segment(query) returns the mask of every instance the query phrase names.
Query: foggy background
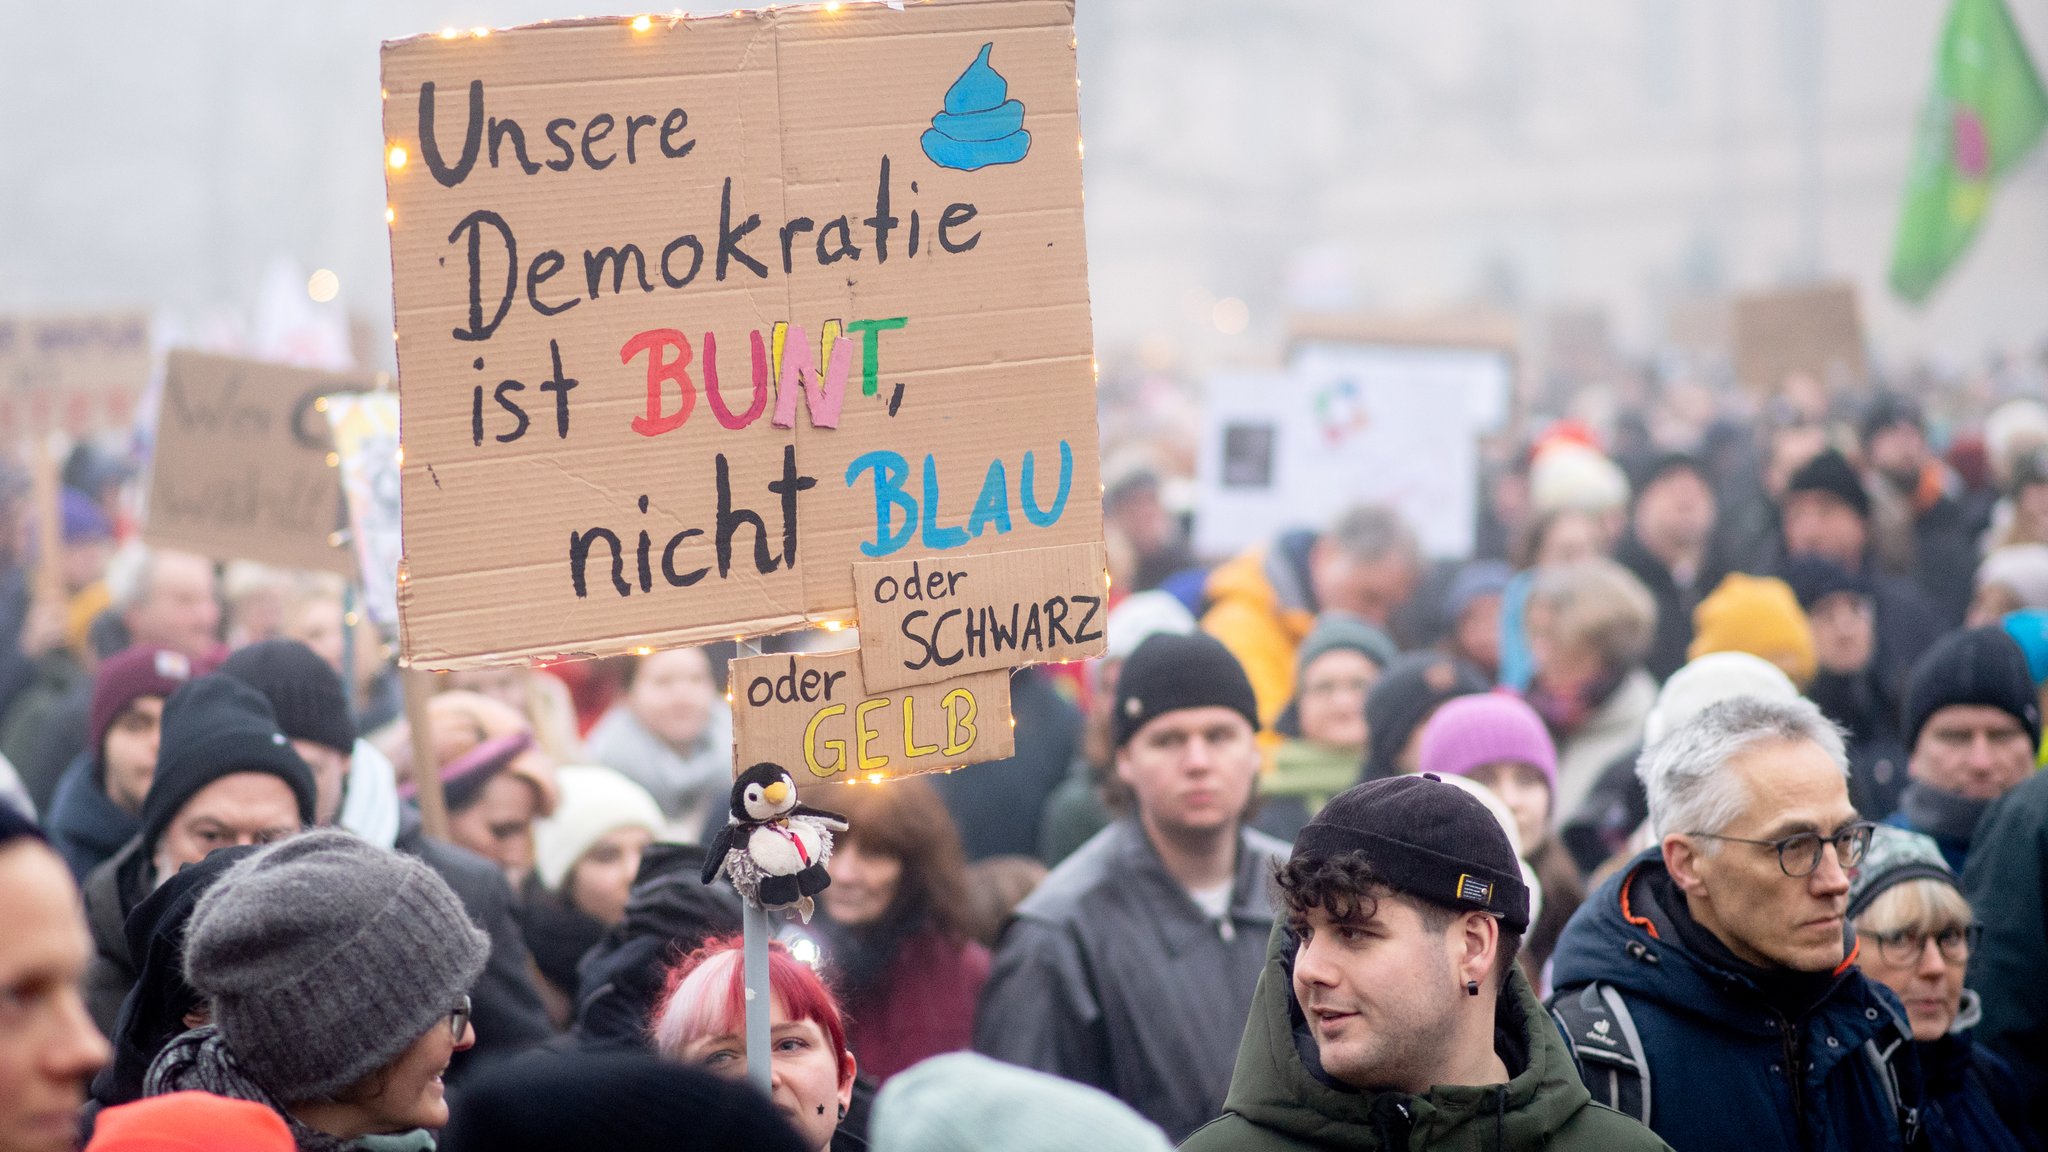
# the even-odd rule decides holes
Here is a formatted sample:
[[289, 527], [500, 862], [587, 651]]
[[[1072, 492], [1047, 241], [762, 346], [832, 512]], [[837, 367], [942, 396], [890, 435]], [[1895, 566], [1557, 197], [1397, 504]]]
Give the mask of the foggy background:
[[[1918, 111], [1927, 94], [1946, 0], [1372, 0], [1080, 0], [1078, 11], [1089, 249], [1096, 336], [1104, 365], [1187, 375], [1276, 360], [1294, 311], [1508, 312], [1540, 331], [1563, 324], [1638, 357], [1668, 346], [1673, 311], [1732, 292], [1822, 277], [1855, 281], [1879, 363], [1961, 367], [2000, 354], [2038, 354], [2048, 326], [2048, 148], [1999, 185], [1976, 243], [1923, 310], [1896, 301], [1884, 283]], [[566, 0], [371, 0], [313, 5], [229, 0], [80, 6], [8, 0], [0, 67], [0, 309], [145, 305], [184, 332], [231, 333], [246, 325], [266, 289], [300, 292], [315, 269], [332, 269], [340, 289], [323, 307], [350, 317], [358, 357], [377, 368], [392, 365], [379, 112], [378, 41], [391, 36], [579, 15]], [[2012, 6], [2036, 60], [2048, 59], [2048, 5]]]

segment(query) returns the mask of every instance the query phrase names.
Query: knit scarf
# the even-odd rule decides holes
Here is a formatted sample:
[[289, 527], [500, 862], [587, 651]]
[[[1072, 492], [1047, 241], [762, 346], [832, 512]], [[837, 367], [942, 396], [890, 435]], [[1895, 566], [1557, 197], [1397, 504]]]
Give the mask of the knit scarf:
[[1565, 694], [1555, 693], [1541, 684], [1540, 680], [1531, 684], [1525, 696], [1526, 701], [1538, 714], [1555, 740], [1561, 742], [1572, 736], [1595, 714], [1606, 705], [1625, 679], [1625, 671], [1609, 670], [1576, 692]]
[[210, 1025], [185, 1032], [167, 1045], [151, 1065], [144, 1082], [144, 1096], [150, 1097], [191, 1089], [225, 1097], [253, 1102], [268, 1108], [285, 1120], [299, 1152], [350, 1152], [356, 1145], [302, 1124], [244, 1070], [215, 1028]]
[[922, 900], [899, 898], [875, 921], [865, 925], [849, 926], [821, 918], [817, 925], [825, 939], [828, 957], [839, 976], [839, 986], [848, 1002], [862, 1001], [884, 990], [891, 967], [904, 941], [926, 928], [927, 918]]
[[1913, 830], [1929, 834], [1936, 838], [1966, 845], [1970, 842], [1979, 821], [1992, 802], [1988, 800], [1974, 800], [1934, 788], [1919, 781], [1911, 781], [1900, 795], [1901, 810]]

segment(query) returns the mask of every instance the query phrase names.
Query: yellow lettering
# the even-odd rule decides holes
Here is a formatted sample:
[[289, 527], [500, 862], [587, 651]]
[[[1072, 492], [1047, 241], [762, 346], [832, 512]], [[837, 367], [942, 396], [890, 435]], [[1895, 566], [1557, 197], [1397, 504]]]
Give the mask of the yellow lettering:
[[915, 744], [913, 730], [913, 715], [914, 697], [906, 695], [903, 700], [903, 745], [907, 756], [913, 758], [929, 755], [940, 751], [937, 744], [922, 746]]
[[[948, 717], [947, 742], [942, 752], [948, 756], [963, 754], [974, 745], [977, 733], [974, 723], [977, 712], [977, 705], [973, 694], [969, 690], [956, 688], [947, 694], [942, 701]], [[956, 710], [956, 701], [965, 706]]]
[[821, 723], [832, 716], [844, 714], [847, 710], [845, 704], [834, 704], [818, 711], [806, 725], [804, 747], [807, 766], [818, 777], [828, 777], [843, 770], [846, 751], [846, 741], [839, 739], [826, 740], [823, 746], [832, 752], [832, 761], [821, 764], [817, 754], [818, 747], [817, 734]]
[[879, 732], [870, 726], [868, 719], [870, 713], [888, 707], [892, 702], [889, 698], [863, 700], [856, 708], [856, 730], [858, 770], [863, 773], [882, 769], [890, 763], [886, 755], [870, 755], [869, 748], [871, 742], [879, 739]]

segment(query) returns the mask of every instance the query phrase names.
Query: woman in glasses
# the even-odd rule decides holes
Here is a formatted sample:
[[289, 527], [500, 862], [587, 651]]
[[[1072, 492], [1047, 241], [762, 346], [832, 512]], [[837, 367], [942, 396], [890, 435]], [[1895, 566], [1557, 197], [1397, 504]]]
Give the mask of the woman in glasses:
[[1986, 1049], [1974, 1045], [1969, 1031], [1980, 1015], [1976, 994], [1963, 986], [1977, 927], [1970, 907], [1935, 842], [1923, 835], [1883, 826], [1877, 829], [1850, 888], [1848, 912], [1859, 936], [1859, 963], [1865, 973], [1895, 992], [1906, 1008], [1925, 1084], [1924, 1126], [1933, 1148], [2012, 1152], [2039, 1147], [2025, 1132], [2024, 1107], [2017, 1082], [2003, 1061]]
[[406, 1149], [432, 1148], [426, 1130], [438, 1129], [449, 1120], [441, 1077], [453, 1054], [473, 1044], [467, 993], [485, 966], [490, 940], [471, 923], [457, 897], [431, 868], [410, 857], [377, 848], [346, 832], [323, 828], [277, 842], [236, 864], [201, 897], [186, 930], [185, 979], [209, 1004], [211, 1024], [180, 1034], [155, 1058], [143, 1083], [146, 1097], [194, 1089], [262, 1104], [283, 1117], [301, 1152], [341, 1152], [370, 1137], [402, 1136]]

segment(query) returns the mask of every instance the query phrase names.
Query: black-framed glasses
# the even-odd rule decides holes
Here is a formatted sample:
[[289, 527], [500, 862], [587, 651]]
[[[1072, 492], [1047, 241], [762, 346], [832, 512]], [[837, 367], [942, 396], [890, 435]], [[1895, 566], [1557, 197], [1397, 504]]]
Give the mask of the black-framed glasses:
[[1844, 827], [1829, 837], [1812, 831], [1798, 833], [1773, 841], [1760, 840], [1699, 832], [1687, 833], [1694, 836], [1773, 848], [1777, 851], [1780, 868], [1789, 877], [1805, 877], [1818, 869], [1823, 847], [1833, 844], [1840, 867], [1847, 870], [1857, 867], [1867, 852], [1876, 824], [1859, 820]]
[[455, 1043], [460, 1043], [468, 1027], [472, 1014], [472, 1001], [468, 995], [463, 995], [460, 1004], [450, 1009], [448, 1014], [451, 1036]]
[[1929, 942], [1933, 942], [1945, 962], [1958, 965], [1966, 963], [1979, 942], [1982, 932], [1982, 924], [1973, 923], [1966, 926], [1947, 928], [1932, 934], [1914, 929], [1904, 929], [1882, 934], [1865, 932], [1861, 934], [1874, 941], [1884, 962], [1895, 967], [1918, 965]]

